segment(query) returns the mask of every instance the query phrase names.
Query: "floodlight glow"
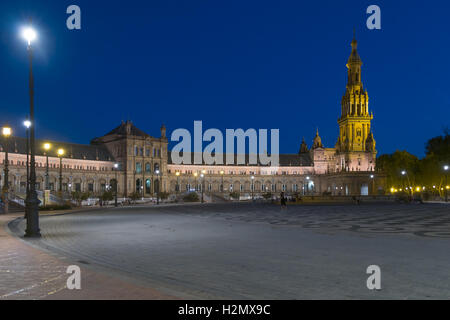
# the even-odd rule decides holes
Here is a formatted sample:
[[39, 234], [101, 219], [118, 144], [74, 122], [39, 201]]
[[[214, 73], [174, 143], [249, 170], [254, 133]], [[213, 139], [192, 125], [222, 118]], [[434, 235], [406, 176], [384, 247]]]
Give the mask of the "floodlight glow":
[[4, 127], [3, 126], [2, 133], [5, 137], [9, 137], [12, 133], [12, 129], [9, 127]]
[[27, 120], [25, 122], [24, 120], [24, 125], [28, 130], [31, 126], [31, 121]]
[[22, 36], [26, 41], [27, 39], [28, 45], [30, 45], [32, 41], [36, 39], [37, 35], [34, 29], [33, 29], [29, 27], [27, 28], [25, 28], [22, 32]]

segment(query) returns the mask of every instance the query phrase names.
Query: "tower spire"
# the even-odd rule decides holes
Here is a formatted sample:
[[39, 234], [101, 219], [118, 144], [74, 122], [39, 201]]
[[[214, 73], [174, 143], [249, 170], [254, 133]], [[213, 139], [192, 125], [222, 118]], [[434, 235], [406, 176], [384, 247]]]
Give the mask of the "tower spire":
[[366, 141], [370, 135], [372, 115], [369, 112], [369, 99], [367, 91], [364, 88], [361, 79], [361, 70], [362, 62], [357, 50], [357, 41], [354, 30], [354, 35], [351, 44], [352, 50], [347, 63], [348, 73], [348, 80], [345, 93], [341, 101], [341, 116], [339, 120], [340, 132], [340, 136], [338, 140], [342, 146], [349, 151], [366, 151]]

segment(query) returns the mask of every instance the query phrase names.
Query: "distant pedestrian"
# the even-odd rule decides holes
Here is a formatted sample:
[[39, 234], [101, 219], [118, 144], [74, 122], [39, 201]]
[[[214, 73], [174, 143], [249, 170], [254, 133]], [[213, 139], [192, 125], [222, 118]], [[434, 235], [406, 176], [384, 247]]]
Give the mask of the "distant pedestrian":
[[281, 207], [282, 209], [286, 209], [287, 207], [287, 203], [286, 199], [287, 200], [284, 194], [284, 193], [283, 191], [280, 195], [280, 201]]

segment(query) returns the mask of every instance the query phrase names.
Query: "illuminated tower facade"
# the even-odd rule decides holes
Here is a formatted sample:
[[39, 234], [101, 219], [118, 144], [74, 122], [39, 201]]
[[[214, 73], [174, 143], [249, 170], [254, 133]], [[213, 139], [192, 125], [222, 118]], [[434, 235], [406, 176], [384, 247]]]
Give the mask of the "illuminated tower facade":
[[357, 50], [357, 42], [354, 38], [351, 43], [352, 51], [347, 63], [348, 75], [346, 90], [341, 102], [341, 116], [338, 120], [339, 128], [339, 135], [336, 147], [338, 161], [336, 170], [341, 171], [373, 171], [375, 167], [376, 151], [375, 146], [375, 142], [371, 128], [371, 122], [373, 118], [373, 114], [369, 110], [369, 98], [361, 80], [361, 72], [362, 62]]

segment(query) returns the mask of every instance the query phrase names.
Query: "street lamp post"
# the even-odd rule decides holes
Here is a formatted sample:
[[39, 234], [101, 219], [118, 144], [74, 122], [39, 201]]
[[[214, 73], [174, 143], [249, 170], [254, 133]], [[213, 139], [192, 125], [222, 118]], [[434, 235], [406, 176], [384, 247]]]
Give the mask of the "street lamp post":
[[49, 158], [48, 154], [51, 148], [51, 144], [49, 143], [45, 143], [43, 147], [44, 147], [46, 159], [46, 165], [45, 178], [45, 182], [44, 201], [44, 208], [46, 205], [46, 197], [47, 191], [48, 193], [50, 189], [49, 184]]
[[407, 188], [409, 189], [409, 195], [410, 193], [409, 197], [410, 201], [412, 201], [413, 193], [411, 184], [409, 178], [408, 172], [405, 170], [404, 169], [401, 173], [404, 177], [406, 174], [408, 186]]
[[28, 198], [30, 184], [29, 177], [30, 168], [29, 161], [29, 150], [30, 146], [29, 139], [29, 129], [31, 125], [31, 123], [29, 120], [25, 120], [27, 121], [24, 121], [24, 125], [26, 128], [26, 172], [26, 194]]
[[372, 182], [372, 195], [375, 195], [374, 189], [375, 187], [374, 183], [375, 179], [374, 180], [375, 176], [372, 174], [371, 173], [370, 178]]
[[157, 187], [157, 205], [159, 205], [159, 201], [160, 189], [160, 171], [159, 169], [155, 171], [155, 173], [157, 176], [157, 182], [158, 180]]
[[9, 210], [9, 198], [8, 194], [9, 190], [9, 168], [8, 149], [9, 147], [8, 140], [12, 133], [12, 129], [10, 127], [6, 126], [2, 128], [2, 135], [3, 133], [5, 143], [4, 144], [5, 153], [4, 168], [4, 183], [2, 193], [3, 193], [4, 213], [7, 214]]
[[255, 177], [253, 176], [251, 176], [251, 193], [252, 201], [254, 201], [254, 181]]
[[448, 175], [449, 167], [450, 166], [446, 165], [442, 168], [444, 168], [446, 178], [445, 182], [446, 180], [445, 187], [445, 202], [448, 202]]
[[40, 202], [37, 196], [36, 189], [36, 179], [35, 146], [34, 102], [34, 81], [32, 67], [32, 48], [31, 43], [36, 37], [36, 32], [30, 28], [24, 29], [23, 35], [28, 44], [29, 66], [29, 84], [30, 106], [30, 123], [31, 121], [30, 140], [30, 190], [26, 200], [27, 206], [26, 205], [27, 227], [25, 233], [25, 237], [34, 238], [38, 238], [41, 236], [39, 226], [39, 209], [38, 207]]
[[119, 164], [117, 163], [115, 163], [113, 169], [115, 172], [115, 185], [114, 189], [115, 195], [114, 203], [115, 207], [118, 207], [118, 182], [117, 171], [119, 167]]
[[203, 171], [200, 176], [200, 180], [201, 194], [201, 203], [204, 203], [204, 176], [205, 176], [203, 172], [205, 171]]
[[197, 179], [198, 173], [196, 172], [193, 174], [195, 179], [194, 178], [195, 183], [194, 185], [194, 189], [197, 193], [198, 189]]
[[178, 194], [180, 190], [179, 179], [180, 173], [178, 170], [176, 173], [177, 180], [176, 189], [176, 193]]
[[221, 179], [221, 191], [223, 194], [224, 190], [224, 171], [222, 171], [224, 170], [220, 171]]
[[309, 195], [309, 184], [310, 178], [308, 175], [306, 178], [307, 181], [306, 186], [306, 194]]
[[59, 172], [59, 187], [60, 197], [62, 198], [63, 189], [62, 182], [63, 178], [62, 173], [62, 160], [65, 153], [65, 150], [61, 148], [57, 150], [57, 152], [60, 159]]

